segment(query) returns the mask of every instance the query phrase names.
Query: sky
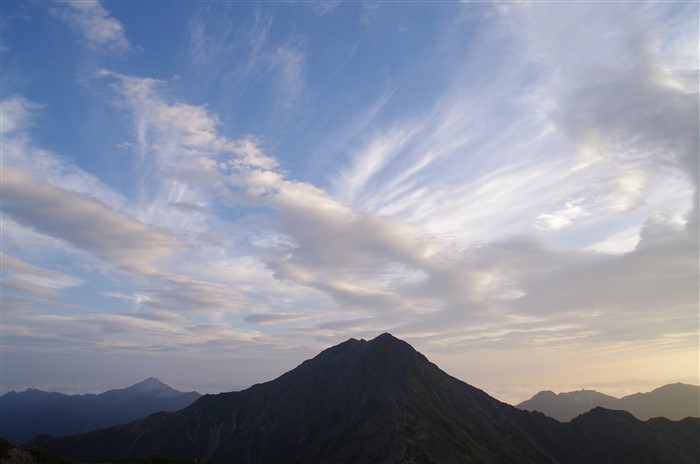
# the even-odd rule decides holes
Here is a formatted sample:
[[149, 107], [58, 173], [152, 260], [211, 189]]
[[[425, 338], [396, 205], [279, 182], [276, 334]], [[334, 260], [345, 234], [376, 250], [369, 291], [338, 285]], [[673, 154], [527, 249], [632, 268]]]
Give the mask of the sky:
[[351, 338], [370, 339], [386, 331], [407, 341], [446, 372], [507, 402], [521, 401], [544, 389], [567, 391], [589, 387], [618, 396], [674, 382], [700, 383], [698, 188], [699, 129], [698, 2], [365, 2], [7, 1], [0, 3], [2, 313], [1, 318], [1, 392], [31, 387], [73, 393], [121, 388], [153, 376], [181, 390], [230, 391], [273, 379], [326, 348]]

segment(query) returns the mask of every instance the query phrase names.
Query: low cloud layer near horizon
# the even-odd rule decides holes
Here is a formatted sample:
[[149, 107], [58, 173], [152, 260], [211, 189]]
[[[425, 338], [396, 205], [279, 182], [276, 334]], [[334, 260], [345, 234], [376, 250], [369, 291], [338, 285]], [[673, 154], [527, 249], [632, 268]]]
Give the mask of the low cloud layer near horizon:
[[699, 383], [698, 128], [698, 4], [689, 3], [577, 3], [375, 4], [105, 3], [93, 2], [4, 4], [2, 38], [2, 388], [105, 389], [154, 376], [175, 386], [247, 385], [273, 378], [330, 345], [387, 331], [407, 341], [451, 374], [507, 400], [524, 400], [523, 385], [644, 385], [677, 381]]

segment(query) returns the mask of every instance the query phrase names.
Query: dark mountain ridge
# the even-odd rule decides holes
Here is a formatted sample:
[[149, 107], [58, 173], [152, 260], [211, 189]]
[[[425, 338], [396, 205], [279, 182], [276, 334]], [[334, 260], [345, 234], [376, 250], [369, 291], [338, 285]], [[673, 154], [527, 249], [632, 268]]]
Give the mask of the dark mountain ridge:
[[686, 417], [700, 417], [700, 386], [678, 383], [663, 386], [646, 393], [637, 393], [626, 396], [620, 399], [591, 390], [582, 390], [556, 394], [550, 391], [539, 392], [530, 399], [518, 404], [517, 408], [533, 411], [539, 411], [560, 421], [567, 421], [596, 407], [604, 407], [610, 409], [623, 410], [629, 412], [640, 420], [645, 420], [655, 417], [663, 417], [673, 420], [680, 420]]
[[14, 443], [22, 443], [40, 434], [48, 434], [56, 437], [76, 434], [137, 420], [159, 411], [173, 411], [184, 408], [201, 396], [196, 392], [180, 392], [154, 378], [150, 378], [126, 388], [110, 390], [100, 394], [68, 395], [60, 393], [29, 389], [22, 392], [8, 392], [0, 397], [0, 408], [2, 419], [0, 423], [0, 435]]
[[597, 409], [565, 425], [542, 414], [523, 411], [494, 399], [482, 391], [446, 374], [406, 343], [385, 333], [370, 341], [352, 339], [328, 349], [272, 381], [255, 385], [244, 391], [204, 396], [185, 409], [172, 413], [160, 413], [135, 422], [86, 434], [58, 439], [43, 437], [30, 444], [67, 458], [84, 461], [106, 461], [128, 456], [168, 454], [197, 459], [205, 463], [236, 463], [465, 462], [636, 462], [696, 462], [700, 456], [700, 420], [640, 422], [627, 413]]

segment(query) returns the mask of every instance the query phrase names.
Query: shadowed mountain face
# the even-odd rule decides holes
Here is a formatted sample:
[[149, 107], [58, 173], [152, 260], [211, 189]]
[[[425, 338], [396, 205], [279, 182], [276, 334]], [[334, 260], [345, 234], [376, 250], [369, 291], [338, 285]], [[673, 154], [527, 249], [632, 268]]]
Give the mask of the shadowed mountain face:
[[696, 462], [700, 455], [700, 421], [695, 420], [642, 423], [627, 413], [598, 409], [566, 425], [538, 413], [523, 411], [489, 397], [486, 393], [449, 376], [406, 343], [388, 334], [384, 334], [370, 341], [350, 340], [327, 350], [273, 381], [256, 385], [244, 391], [205, 396], [181, 411], [153, 415], [140, 421], [78, 436], [55, 439], [45, 437], [33, 441], [32, 445], [71, 459], [86, 461], [105, 461], [127, 456], [170, 454], [197, 459], [206, 463], [236, 462], [241, 463], [284, 462], [293, 463], [418, 462]]
[[648, 393], [638, 393], [626, 396], [620, 399], [594, 391], [586, 390], [556, 394], [550, 391], [539, 392], [532, 398], [517, 405], [518, 408], [531, 411], [539, 411], [560, 421], [568, 421], [579, 415], [596, 407], [628, 411], [640, 420], [645, 420], [655, 417], [663, 417], [673, 420], [680, 420], [686, 417], [700, 417], [700, 387], [679, 383], [662, 386]]
[[149, 378], [128, 388], [112, 390], [99, 394], [77, 395], [66, 395], [59, 393], [51, 393], [30, 389], [23, 392], [10, 392], [0, 397], [0, 408], [2, 416], [0, 423], [0, 436], [16, 443], [20, 444], [40, 434], [46, 434], [57, 437], [76, 434], [137, 420], [159, 411], [175, 411], [189, 405], [202, 395], [195, 392], [184, 393], [174, 389], [154, 378]]

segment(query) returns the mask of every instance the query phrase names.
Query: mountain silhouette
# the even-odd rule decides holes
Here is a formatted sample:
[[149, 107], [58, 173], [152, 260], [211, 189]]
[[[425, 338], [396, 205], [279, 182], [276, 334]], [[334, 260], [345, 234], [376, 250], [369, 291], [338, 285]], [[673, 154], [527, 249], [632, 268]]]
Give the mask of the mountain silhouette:
[[636, 393], [619, 399], [591, 390], [583, 390], [556, 394], [550, 391], [543, 391], [538, 393], [531, 398], [517, 405], [521, 409], [541, 412], [560, 421], [567, 421], [598, 406], [610, 409], [623, 410], [629, 412], [642, 421], [655, 417], [663, 417], [673, 420], [680, 420], [686, 417], [700, 417], [700, 386], [676, 383], [663, 386], [647, 393]]
[[195, 392], [184, 393], [174, 389], [154, 378], [149, 378], [141, 382], [123, 389], [110, 390], [100, 394], [72, 395], [29, 389], [23, 392], [8, 392], [0, 397], [0, 409], [2, 417], [0, 424], [0, 435], [14, 443], [20, 444], [40, 434], [46, 434], [57, 437], [82, 433], [136, 420], [160, 411], [174, 411], [187, 406], [201, 396]]
[[492, 398], [484, 392], [448, 375], [406, 343], [387, 333], [369, 341], [351, 339], [325, 351], [272, 381], [255, 385], [244, 391], [204, 396], [185, 409], [172, 413], [159, 413], [131, 423], [76, 436], [54, 439], [45, 436], [28, 443], [65, 458], [81, 461], [108, 461], [129, 456], [160, 455], [166, 454], [196, 459], [204, 463], [336, 463], [521, 462], [525, 463], [570, 462], [697, 462], [700, 455], [700, 420], [688, 419], [678, 422], [658, 419], [642, 423], [626, 412], [597, 409], [565, 425], [542, 414], [521, 410]]

